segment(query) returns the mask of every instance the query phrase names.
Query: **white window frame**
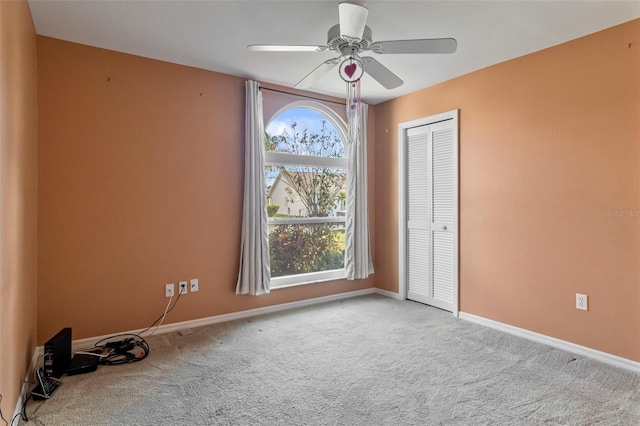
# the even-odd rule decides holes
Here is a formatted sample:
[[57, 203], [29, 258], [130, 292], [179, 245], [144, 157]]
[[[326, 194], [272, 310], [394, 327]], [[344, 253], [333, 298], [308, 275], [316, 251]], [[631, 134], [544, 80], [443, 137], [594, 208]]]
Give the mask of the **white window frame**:
[[[306, 156], [287, 153], [265, 151], [265, 164], [276, 165], [287, 165], [344, 169], [348, 174], [348, 162], [346, 158], [337, 158], [314, 156]], [[310, 109], [320, 113], [335, 127], [344, 144], [347, 140], [347, 126], [343, 119], [332, 109], [321, 103], [308, 100], [300, 100], [288, 104], [276, 111], [266, 122], [265, 129], [270, 125], [273, 120], [285, 111], [298, 108]], [[329, 281], [346, 278], [345, 268], [340, 269], [308, 273], [271, 278], [271, 289], [277, 289]], [[327, 218], [317, 217], [306, 218], [268, 219], [268, 224], [291, 224], [346, 223], [346, 217], [331, 217]], [[345, 145], [345, 156], [347, 150]]]

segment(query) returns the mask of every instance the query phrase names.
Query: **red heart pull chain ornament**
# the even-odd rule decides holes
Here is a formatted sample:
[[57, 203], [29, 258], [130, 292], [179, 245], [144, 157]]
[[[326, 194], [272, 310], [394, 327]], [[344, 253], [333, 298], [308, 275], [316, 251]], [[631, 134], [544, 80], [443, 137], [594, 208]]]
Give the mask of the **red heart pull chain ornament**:
[[343, 61], [340, 65], [339, 72], [340, 77], [348, 83], [352, 83], [358, 81], [362, 77], [364, 69], [360, 60], [354, 56], [350, 56]]

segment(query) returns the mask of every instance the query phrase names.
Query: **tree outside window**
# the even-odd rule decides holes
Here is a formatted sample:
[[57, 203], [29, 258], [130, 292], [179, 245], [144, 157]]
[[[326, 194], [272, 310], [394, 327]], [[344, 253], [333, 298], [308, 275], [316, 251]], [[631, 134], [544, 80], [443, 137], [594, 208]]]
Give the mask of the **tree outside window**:
[[265, 146], [267, 196], [273, 205], [279, 205], [279, 210], [269, 217], [269, 241], [272, 278], [344, 269], [344, 234], [347, 166], [344, 142], [341, 134], [333, 123], [323, 113], [307, 108], [294, 108], [277, 115], [266, 129]]

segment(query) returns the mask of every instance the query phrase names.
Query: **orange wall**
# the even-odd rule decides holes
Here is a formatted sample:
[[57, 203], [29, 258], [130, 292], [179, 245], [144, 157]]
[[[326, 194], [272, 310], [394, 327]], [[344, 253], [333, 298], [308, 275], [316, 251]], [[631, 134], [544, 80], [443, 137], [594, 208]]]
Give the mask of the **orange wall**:
[[3, 396], [1, 409], [8, 421], [13, 412], [36, 345], [37, 235], [37, 91], [36, 36], [27, 1], [0, 1], [0, 392]]
[[277, 290], [263, 297], [235, 296], [239, 254], [243, 185], [244, 79], [38, 36], [39, 178], [39, 281], [38, 340], [40, 344], [62, 327], [71, 326], [76, 339], [146, 327], [162, 313], [168, 300], [164, 296], [164, 284], [198, 277], [200, 285], [199, 293], [184, 295], [165, 323], [177, 322], [372, 287], [373, 279], [351, 282], [341, 281]]
[[[640, 362], [640, 226], [640, 188], [639, 181], [640, 149], [640, 19], [626, 24], [482, 70], [382, 104], [376, 109], [376, 199], [390, 201], [376, 205], [377, 286], [397, 292], [398, 212], [394, 202], [397, 198], [397, 124], [458, 108], [460, 112], [460, 310], [635, 360]], [[575, 310], [575, 293], [589, 294], [589, 312]], [[632, 215], [608, 216], [606, 212], [631, 210]]]

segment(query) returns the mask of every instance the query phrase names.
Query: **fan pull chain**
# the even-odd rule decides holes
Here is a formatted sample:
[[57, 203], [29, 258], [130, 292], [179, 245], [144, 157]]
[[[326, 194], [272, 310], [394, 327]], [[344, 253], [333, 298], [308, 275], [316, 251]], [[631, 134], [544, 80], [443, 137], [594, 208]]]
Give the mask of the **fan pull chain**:
[[358, 140], [358, 133], [362, 117], [361, 116], [361, 94], [360, 79], [347, 83], [347, 101], [346, 103], [347, 109], [346, 113], [348, 121], [349, 133], [349, 142], [351, 143]]

